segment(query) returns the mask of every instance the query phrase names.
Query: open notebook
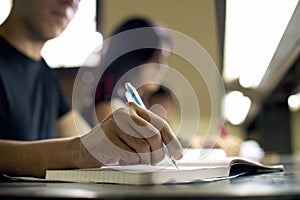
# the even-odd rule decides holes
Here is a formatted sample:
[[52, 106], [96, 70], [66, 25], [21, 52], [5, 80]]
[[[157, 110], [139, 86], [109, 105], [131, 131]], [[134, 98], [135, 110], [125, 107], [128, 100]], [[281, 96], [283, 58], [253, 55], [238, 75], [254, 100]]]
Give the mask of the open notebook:
[[219, 150], [213, 150], [212, 152], [203, 154], [204, 151], [199, 149], [193, 149], [186, 152], [183, 159], [177, 162], [179, 169], [177, 169], [171, 164], [167, 165], [165, 164], [171, 162], [167, 159], [155, 166], [145, 165], [115, 166], [92, 169], [55, 170], [47, 170], [46, 175], [46, 180], [53, 180], [73, 182], [111, 183], [122, 184], [142, 185], [174, 183], [185, 183], [201, 181], [218, 180], [241, 175], [250, 174], [268, 173], [271, 172], [283, 171], [284, 167], [282, 165], [268, 166], [245, 159], [234, 157], [227, 157]]

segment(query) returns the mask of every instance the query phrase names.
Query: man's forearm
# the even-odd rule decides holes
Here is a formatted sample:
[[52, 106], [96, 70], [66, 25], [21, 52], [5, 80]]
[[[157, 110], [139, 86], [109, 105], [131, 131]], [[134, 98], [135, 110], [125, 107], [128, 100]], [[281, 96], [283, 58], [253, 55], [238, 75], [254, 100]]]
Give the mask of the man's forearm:
[[91, 156], [84, 148], [81, 144], [79, 136], [73, 138], [69, 138], [46, 140], [37, 141], [29, 142], [15, 141], [5, 140], [0, 140], [0, 172], [9, 174], [42, 177], [44, 176], [47, 169], [55, 169], [78, 168], [85, 167], [85, 165], [89, 166], [89, 163], [84, 162], [86, 156]]

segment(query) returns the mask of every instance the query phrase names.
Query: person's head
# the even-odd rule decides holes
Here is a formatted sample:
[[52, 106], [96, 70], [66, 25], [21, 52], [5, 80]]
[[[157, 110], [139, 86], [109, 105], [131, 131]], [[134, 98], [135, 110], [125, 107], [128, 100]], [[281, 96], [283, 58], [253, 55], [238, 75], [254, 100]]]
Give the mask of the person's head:
[[10, 20], [10, 23], [17, 28], [20, 33], [18, 34], [24, 34], [30, 36], [34, 40], [44, 42], [50, 39], [57, 37], [66, 27], [77, 11], [80, 0], [14, 0], [12, 5], [12, 9], [7, 21]]
[[[108, 65], [107, 70], [108, 73], [113, 73], [117, 79], [112, 85], [114, 86], [119, 78], [128, 79], [122, 81], [129, 81], [140, 88], [137, 88], [141, 94], [148, 90], [153, 91], [158, 89], [158, 83], [162, 82], [164, 71], [162, 65], [166, 65], [171, 48], [171, 40], [166, 31], [146, 18], [136, 17], [138, 18], [131, 18], [122, 23], [113, 33], [112, 38], [103, 59], [105, 64]], [[121, 39], [115, 39], [114, 36], [120, 36]], [[128, 52], [123, 55], [119, 52], [125, 51]], [[113, 59], [113, 63], [105, 63], [106, 60], [108, 62]], [[127, 72], [128, 72], [128, 76], [122, 77]], [[118, 53], [121, 55], [117, 57]]]

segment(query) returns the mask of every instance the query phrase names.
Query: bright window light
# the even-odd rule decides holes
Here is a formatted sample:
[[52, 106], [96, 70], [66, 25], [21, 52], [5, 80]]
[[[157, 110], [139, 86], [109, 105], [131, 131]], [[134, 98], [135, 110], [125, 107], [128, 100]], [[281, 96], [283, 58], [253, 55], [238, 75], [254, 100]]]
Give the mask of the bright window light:
[[[100, 33], [96, 31], [96, 0], [81, 0], [78, 10], [75, 16], [63, 33], [59, 37], [49, 41], [46, 43], [42, 51], [43, 56], [47, 62], [51, 67], [74, 67], [85, 65], [92, 65], [99, 62], [100, 57], [89, 57], [94, 51], [100, 50], [103, 41], [103, 37]], [[0, 24], [5, 20], [9, 13], [12, 5], [12, 0], [0, 0]], [[89, 56], [88, 64], [86, 60]]]
[[245, 119], [247, 115], [251, 105], [251, 101], [249, 97], [245, 96], [239, 91], [233, 91], [229, 93], [228, 93], [225, 98], [225, 116], [228, 121], [234, 125], [238, 125], [242, 123]]
[[2, 24], [2, 23], [7, 17], [11, 9], [12, 1], [13, 0], [1, 0], [0, 3], [0, 24]]
[[226, 0], [226, 25], [225, 36], [224, 59], [224, 67], [223, 76], [225, 81], [228, 82], [239, 79], [240, 84], [244, 87], [257, 87], [260, 83], [269, 65], [273, 55], [276, 49], [292, 15], [297, 5], [298, 0], [233, 0]]
[[63, 33], [59, 37], [54, 39], [47, 42], [44, 47], [42, 53], [43, 56], [47, 62], [51, 67], [71, 67], [82, 66], [85, 62], [88, 56], [95, 50], [100, 50], [103, 40], [102, 35], [98, 32], [96, 32], [96, 0], [82, 0], [79, 5], [78, 11], [73, 19]]
[[300, 108], [300, 93], [297, 93], [297, 94], [289, 96], [288, 101], [288, 103], [290, 110], [295, 112], [299, 110]]

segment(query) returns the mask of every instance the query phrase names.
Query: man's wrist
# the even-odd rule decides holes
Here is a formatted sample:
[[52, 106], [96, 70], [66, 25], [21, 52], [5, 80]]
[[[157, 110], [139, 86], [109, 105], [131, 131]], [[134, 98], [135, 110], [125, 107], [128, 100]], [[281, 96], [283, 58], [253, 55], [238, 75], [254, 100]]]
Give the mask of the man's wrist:
[[101, 167], [102, 165], [103, 164], [99, 162], [88, 150], [82, 142], [82, 138], [78, 136], [72, 139], [72, 150], [73, 154], [72, 155], [72, 159], [74, 162], [74, 166], [77, 168], [86, 168], [97, 167]]

